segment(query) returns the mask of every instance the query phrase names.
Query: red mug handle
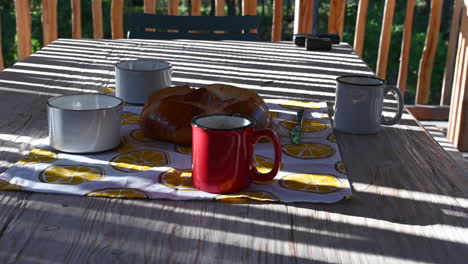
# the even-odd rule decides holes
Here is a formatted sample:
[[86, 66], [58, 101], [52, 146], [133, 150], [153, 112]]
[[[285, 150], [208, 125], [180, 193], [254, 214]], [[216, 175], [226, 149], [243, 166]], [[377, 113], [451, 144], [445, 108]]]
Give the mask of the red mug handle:
[[260, 173], [254, 166], [253, 176], [251, 177], [255, 180], [264, 181], [270, 180], [274, 178], [278, 172], [280, 168], [282, 154], [279, 136], [273, 130], [269, 129], [263, 129], [261, 130], [256, 130], [254, 133], [254, 145], [261, 137], [265, 137], [270, 138], [273, 144], [275, 153], [274, 167], [273, 168], [270, 172], [266, 173]]

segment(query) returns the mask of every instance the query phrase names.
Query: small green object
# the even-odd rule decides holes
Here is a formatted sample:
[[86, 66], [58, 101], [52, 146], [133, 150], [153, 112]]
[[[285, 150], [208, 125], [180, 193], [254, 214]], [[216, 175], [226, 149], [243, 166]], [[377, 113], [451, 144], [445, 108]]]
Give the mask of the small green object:
[[297, 113], [297, 121], [295, 126], [291, 129], [290, 134], [290, 138], [293, 144], [299, 144], [301, 143], [302, 135], [302, 126], [304, 109], [300, 109]]

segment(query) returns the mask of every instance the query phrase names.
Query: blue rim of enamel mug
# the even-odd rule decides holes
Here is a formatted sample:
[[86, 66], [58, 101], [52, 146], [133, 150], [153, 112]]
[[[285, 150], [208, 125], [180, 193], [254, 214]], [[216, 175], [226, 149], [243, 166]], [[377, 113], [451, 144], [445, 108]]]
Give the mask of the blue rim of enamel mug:
[[[255, 125], [255, 121], [243, 115], [239, 114], [205, 114], [207, 115], [202, 115], [196, 116], [192, 119], [191, 124], [196, 127], [206, 130], [223, 131], [232, 131], [241, 130], [252, 127]], [[211, 117], [212, 116], [217, 116], [236, 117], [243, 118], [249, 121], [251, 123], [249, 124], [244, 126], [227, 129], [225, 129], [213, 128], [201, 125], [197, 123], [196, 123], [198, 119], [207, 117]]]
[[[336, 78], [336, 81], [341, 83], [350, 85], [359, 86], [380, 86], [386, 83], [385, 80], [379, 78], [374, 76], [368, 75], [344, 75]], [[368, 84], [356, 83], [348, 82], [341, 79], [348, 78], [354, 78], [364, 78], [378, 80], [379, 82], [380, 83], [372, 84]]]

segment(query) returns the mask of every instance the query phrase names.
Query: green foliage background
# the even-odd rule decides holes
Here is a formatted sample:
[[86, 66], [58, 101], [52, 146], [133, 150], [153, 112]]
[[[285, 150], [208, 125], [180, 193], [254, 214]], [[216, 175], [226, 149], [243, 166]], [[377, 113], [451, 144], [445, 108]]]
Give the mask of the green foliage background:
[[[414, 97], [418, 75], [419, 64], [425, 41], [430, 9], [430, 0], [417, 0], [414, 19], [407, 92], [405, 96], [406, 103], [414, 103]], [[431, 85], [430, 104], [439, 104], [447, 48], [453, 3], [453, 0], [444, 0], [444, 6], [442, 22]], [[371, 0], [369, 5], [363, 57], [370, 67], [375, 70], [377, 58], [384, 5], [385, 0]], [[1, 33], [4, 62], [6, 68], [17, 61], [17, 51], [16, 28], [14, 5], [14, 0], [0, 0]], [[406, 10], [406, 0], [397, 0], [393, 28], [387, 75], [387, 81], [392, 84], [396, 84], [398, 75], [399, 59], [401, 48], [401, 42]], [[71, 0], [58, 0], [58, 30], [60, 38], [71, 38]], [[33, 51], [39, 50], [42, 46], [41, 0], [30, 0], [31, 4]], [[261, 17], [262, 23], [259, 32], [262, 40], [270, 40], [271, 34], [272, 10], [273, 0], [258, 0], [258, 13]], [[346, 9], [344, 41], [353, 44], [358, 0], [348, 0]], [[294, 15], [294, 0], [284, 0], [283, 40], [290, 40], [292, 36]], [[83, 38], [93, 38], [92, 25], [91, 0], [81, 0]], [[327, 32], [329, 0], [322, 0], [317, 27], [318, 32]], [[105, 38], [111, 38], [110, 23], [110, 14], [111, 0], [102, 0], [103, 10], [104, 32]], [[143, 12], [143, 0], [125, 0], [124, 23], [127, 14], [134, 12]], [[226, 0], [226, 15], [241, 15], [241, 0]], [[209, 15], [214, 13], [214, 0], [202, 0], [202, 15]], [[180, 15], [189, 15], [191, 0], [180, 0]], [[167, 13], [167, 0], [158, 0], [157, 13], [163, 14]]]

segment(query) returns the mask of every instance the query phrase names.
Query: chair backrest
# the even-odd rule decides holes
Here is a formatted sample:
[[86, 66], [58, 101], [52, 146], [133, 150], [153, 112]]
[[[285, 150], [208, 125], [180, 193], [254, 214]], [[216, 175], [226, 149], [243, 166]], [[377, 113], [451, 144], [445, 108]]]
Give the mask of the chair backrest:
[[[132, 13], [129, 18], [129, 29], [127, 37], [130, 38], [155, 39], [175, 39], [179, 38], [188, 39], [211, 40], [259, 40], [257, 33], [252, 33], [251, 30], [256, 30], [259, 25], [259, 20], [257, 16], [185, 16], [157, 15], [142, 13]], [[149, 28], [154, 28], [157, 30], [145, 30]]]

